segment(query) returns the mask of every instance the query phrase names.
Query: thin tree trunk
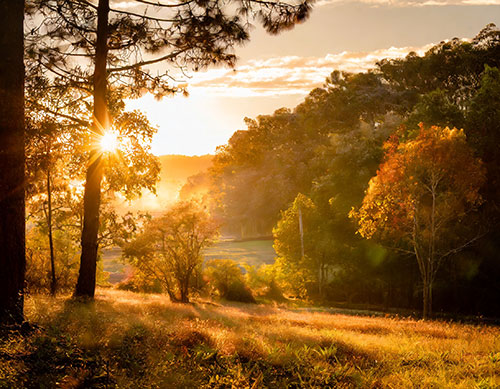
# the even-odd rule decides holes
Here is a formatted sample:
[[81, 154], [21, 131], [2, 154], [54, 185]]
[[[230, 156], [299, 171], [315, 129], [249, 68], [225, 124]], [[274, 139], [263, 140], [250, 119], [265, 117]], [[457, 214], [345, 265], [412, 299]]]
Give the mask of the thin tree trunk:
[[427, 276], [423, 278], [423, 319], [426, 319], [432, 317], [432, 282], [431, 278]]
[[52, 297], [56, 295], [56, 285], [55, 262], [55, 257], [53, 240], [52, 225], [52, 202], [50, 167], [47, 171], [47, 187], [48, 207], [47, 218], [48, 230], [49, 244], [50, 252], [51, 274], [51, 284], [50, 288]]
[[324, 298], [323, 297], [323, 293], [324, 275], [324, 266], [323, 262], [320, 263], [319, 272], [319, 285], [318, 290], [320, 299]]
[[23, 34], [24, 0], [0, 0], [0, 51], [3, 57], [0, 61], [0, 245], [1, 249], [0, 258], [0, 323], [19, 323], [23, 321], [23, 294], [26, 262], [25, 253], [25, 223], [24, 178], [25, 155], [24, 146], [24, 89]]
[[423, 319], [427, 319], [428, 317], [428, 309], [429, 297], [429, 293], [428, 286], [425, 280], [424, 279], [423, 288]]
[[423, 264], [424, 274], [422, 274], [423, 282], [423, 318], [426, 319], [432, 316], [432, 286], [435, 273], [434, 263], [435, 259], [435, 238], [436, 230], [435, 226], [436, 192], [437, 183], [433, 174], [432, 180], [433, 180], [431, 188], [432, 203], [431, 210], [431, 231], [427, 258], [424, 260]]
[[[93, 298], [95, 293], [96, 269], [98, 246], [99, 212], [101, 192], [101, 184], [103, 176], [102, 156], [97, 144], [93, 144], [86, 176], [84, 199], [84, 218], [81, 244], [82, 248], [79, 276], [74, 296], [80, 296]], [[109, 0], [99, 0], [97, 12], [98, 16], [97, 37], [93, 83], [94, 93], [94, 108], [93, 131], [98, 136], [102, 134], [104, 129], [109, 128], [109, 119], [106, 100], [107, 80], [107, 74], [106, 69], [108, 48], [107, 44], [109, 7]]]
[[427, 310], [428, 314], [428, 318], [432, 318], [433, 310], [432, 310], [433, 292], [433, 283], [431, 280], [428, 287], [428, 306]]

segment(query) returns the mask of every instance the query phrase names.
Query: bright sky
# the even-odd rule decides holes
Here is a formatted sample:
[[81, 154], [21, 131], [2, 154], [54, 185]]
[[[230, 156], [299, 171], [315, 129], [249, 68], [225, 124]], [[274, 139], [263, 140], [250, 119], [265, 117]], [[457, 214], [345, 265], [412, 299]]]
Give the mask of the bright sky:
[[280, 107], [295, 107], [314, 87], [321, 86], [325, 78], [335, 69], [356, 71], [369, 68], [377, 60], [386, 57], [400, 57], [412, 50], [422, 53], [433, 44], [455, 37], [472, 39], [488, 22], [500, 26], [500, 0], [366, 0], [356, 1], [334, 0], [319, 0], [309, 20], [293, 29], [276, 36], [267, 35], [261, 28], [255, 28], [247, 45], [237, 49], [236, 53], [240, 58], [235, 71], [221, 68], [190, 74], [191, 78], [186, 80], [190, 96], [186, 98], [181, 96], [166, 98], [158, 102], [148, 95], [128, 103], [129, 109], [141, 109], [159, 130], [153, 141], [153, 152], [158, 155], [171, 154], [200, 155], [214, 152], [217, 145], [225, 144], [235, 130], [245, 129], [243, 118], [272, 113]]

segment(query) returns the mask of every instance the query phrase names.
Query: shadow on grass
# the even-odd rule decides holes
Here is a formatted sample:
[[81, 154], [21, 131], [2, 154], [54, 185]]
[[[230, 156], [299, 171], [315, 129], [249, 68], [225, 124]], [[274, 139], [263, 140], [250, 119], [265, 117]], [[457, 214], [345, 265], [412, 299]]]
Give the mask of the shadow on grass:
[[[333, 317], [325, 313], [299, 313], [278, 308], [239, 304], [207, 304], [202, 302], [186, 305], [170, 303], [164, 296], [143, 296], [126, 292], [104, 291], [93, 301], [85, 301], [42, 298], [35, 302], [36, 309], [31, 320], [40, 326], [29, 335], [13, 334], [0, 340], [0, 388], [110, 388], [114, 387], [127, 388], [158, 387], [162, 388], [289, 387], [293, 388], [312, 387], [370, 387], [378, 379], [386, 377], [391, 371], [391, 358], [384, 358], [368, 343], [358, 342], [359, 337], [380, 341], [387, 336], [388, 342], [397, 341], [397, 336], [450, 337], [454, 330], [453, 325], [439, 327], [438, 323], [424, 323], [378, 318], [354, 318], [340, 315]], [[414, 350], [398, 367], [409, 365], [428, 370], [433, 366], [417, 366], [416, 361], [434, 360]]]

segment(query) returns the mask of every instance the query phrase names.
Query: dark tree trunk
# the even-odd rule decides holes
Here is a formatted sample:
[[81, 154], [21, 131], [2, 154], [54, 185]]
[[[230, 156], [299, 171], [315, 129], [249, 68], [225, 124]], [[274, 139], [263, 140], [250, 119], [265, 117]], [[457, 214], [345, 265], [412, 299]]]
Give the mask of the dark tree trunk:
[[190, 302], [189, 299], [189, 284], [190, 276], [187, 276], [185, 279], [179, 280], [180, 300], [181, 303], [185, 303], [186, 304]]
[[51, 295], [54, 296], [56, 295], [56, 286], [57, 280], [56, 282], [55, 265], [55, 256], [53, 240], [52, 217], [52, 197], [51, 184], [50, 167], [47, 171], [47, 189], [48, 207], [47, 216], [48, 232], [50, 253], [51, 275], [51, 286], [50, 284]]
[[25, 271], [25, 219], [24, 186], [24, 90], [23, 35], [24, 0], [0, 0], [0, 51], [3, 57], [0, 61], [0, 249], [0, 323], [18, 323], [23, 321], [23, 295]]
[[[94, 297], [96, 278], [96, 268], [98, 245], [99, 214], [101, 185], [103, 174], [102, 157], [98, 142], [92, 145], [92, 150], [90, 154], [89, 166], [86, 173], [86, 178], [84, 198], [84, 218], [81, 244], [82, 248], [79, 276], [74, 296]], [[109, 126], [110, 122], [108, 114], [106, 98], [107, 82], [107, 74], [106, 70], [108, 49], [107, 42], [108, 30], [109, 0], [99, 0], [98, 9], [98, 20], [94, 75], [93, 79], [94, 109], [93, 132], [99, 137]]]

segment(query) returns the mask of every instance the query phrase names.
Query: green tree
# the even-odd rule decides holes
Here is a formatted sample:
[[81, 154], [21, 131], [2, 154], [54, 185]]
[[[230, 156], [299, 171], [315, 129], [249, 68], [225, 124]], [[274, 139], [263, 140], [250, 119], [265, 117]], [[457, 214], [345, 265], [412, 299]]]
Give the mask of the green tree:
[[[276, 262], [281, 274], [282, 279], [287, 285], [289, 290], [293, 290], [297, 294], [302, 297], [313, 295], [317, 292], [317, 296], [324, 297], [324, 288], [337, 248], [334, 242], [325, 230], [328, 219], [323, 218], [314, 202], [305, 195], [298, 194], [292, 205], [284, 211], [273, 232], [274, 240], [274, 247], [278, 256]], [[312, 285], [316, 285], [316, 291], [311, 290]]]
[[142, 233], [138, 234], [133, 240], [124, 245], [124, 256], [143, 272], [156, 279], [162, 284], [172, 301], [189, 302], [189, 292], [194, 271], [201, 266], [203, 260], [202, 253], [203, 249], [211, 245], [218, 234], [217, 226], [207, 213], [193, 202], [181, 202], [171, 208], [158, 218], [154, 218], [145, 224]]
[[498, 146], [500, 142], [500, 69], [486, 66], [481, 81], [481, 86], [472, 100], [467, 115], [467, 131], [468, 137], [471, 143], [475, 148], [485, 163], [487, 168], [487, 183], [488, 193], [486, 194], [487, 198], [492, 204], [492, 209], [499, 209], [498, 199], [500, 195], [500, 152]]
[[471, 149], [467, 144], [463, 130], [435, 127], [426, 128], [422, 126], [416, 139], [400, 143], [395, 135], [385, 144], [386, 152], [384, 161], [380, 166], [376, 176], [371, 179], [360, 209], [351, 211], [351, 216], [357, 219], [359, 223], [358, 232], [365, 238], [376, 237], [382, 241], [400, 243], [401, 249], [414, 254], [418, 264], [423, 284], [423, 315], [425, 319], [432, 314], [432, 289], [437, 272], [443, 260], [464, 248], [478, 237], [467, 240], [457, 234], [456, 225], [481, 203], [480, 188], [484, 181], [484, 173], [481, 161], [474, 157]]
[[422, 96], [421, 96], [420, 100], [414, 107], [406, 122], [409, 130], [414, 133], [418, 133], [418, 124], [423, 123], [427, 125], [435, 125], [443, 127], [450, 127], [463, 128], [465, 119], [462, 112], [458, 106], [441, 90], [438, 89]]
[[484, 27], [470, 42], [456, 38], [439, 43], [427, 51], [424, 56], [419, 56], [413, 52], [409, 53], [404, 59], [385, 59], [378, 62], [377, 66], [385, 81], [402, 93], [414, 96], [416, 102], [419, 96], [427, 94], [439, 89], [447, 95], [450, 100], [461, 109], [466, 109], [468, 103], [480, 86], [481, 78], [485, 65], [500, 67], [500, 30], [492, 23]]
[[[407, 111], [405, 97], [385, 83], [379, 74], [372, 72], [356, 74], [335, 71], [327, 80], [324, 87], [313, 90], [305, 100], [292, 110], [283, 108], [275, 111], [273, 115], [261, 115], [254, 119], [246, 119], [248, 130], [235, 132], [227, 144], [218, 149], [211, 172], [213, 177], [213, 195], [220, 204], [220, 212], [232, 233], [244, 236], [267, 235], [279, 217], [279, 212], [289, 207], [298, 193], [310, 193], [315, 182], [329, 175], [342, 175], [341, 171], [335, 171], [329, 164], [330, 154], [341, 153], [345, 164], [341, 169], [356, 174], [349, 159], [349, 152], [343, 153], [342, 149], [351, 150], [349, 137], [354, 136], [357, 140], [364, 137], [381, 146], [383, 136], [402, 120], [399, 112]], [[391, 123], [391, 127], [386, 126], [387, 122]], [[337, 163], [342, 159], [336, 158]]]

